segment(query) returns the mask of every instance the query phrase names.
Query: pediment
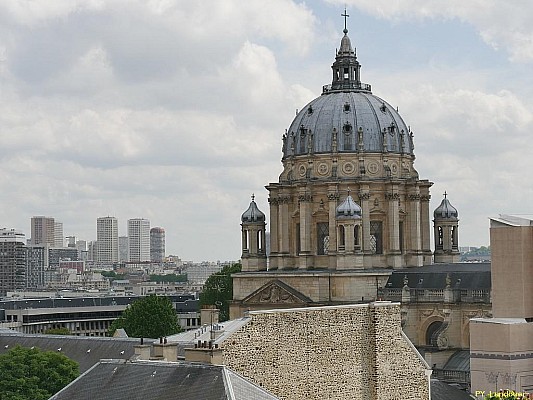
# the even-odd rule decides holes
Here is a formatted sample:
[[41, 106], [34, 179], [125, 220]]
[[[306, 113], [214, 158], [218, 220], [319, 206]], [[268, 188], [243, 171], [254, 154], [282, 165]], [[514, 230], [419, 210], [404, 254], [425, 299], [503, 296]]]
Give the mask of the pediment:
[[267, 283], [243, 299], [242, 304], [260, 304], [299, 305], [306, 305], [312, 303], [312, 300], [298, 291], [281, 281], [276, 279]]

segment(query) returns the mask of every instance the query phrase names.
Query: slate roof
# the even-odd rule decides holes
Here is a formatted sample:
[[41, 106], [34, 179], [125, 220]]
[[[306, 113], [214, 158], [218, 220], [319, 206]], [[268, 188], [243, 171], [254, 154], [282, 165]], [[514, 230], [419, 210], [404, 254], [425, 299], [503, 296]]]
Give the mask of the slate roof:
[[459, 371], [470, 372], [470, 350], [459, 350], [452, 355], [448, 360], [444, 366], [442, 370], [448, 370]]
[[473, 398], [466, 392], [449, 385], [436, 379], [431, 379], [430, 386], [431, 384], [431, 400], [472, 400]]
[[19, 345], [27, 348], [36, 347], [42, 350], [53, 351], [58, 351], [70, 358], [79, 363], [81, 373], [86, 371], [102, 359], [111, 357], [128, 359], [134, 355], [134, 345], [139, 344], [139, 339], [115, 338], [75, 336], [37, 334], [25, 334], [12, 331], [8, 332], [3, 329], [0, 333], [0, 354], [6, 353], [9, 349]]
[[453, 263], [451, 264], [433, 264], [415, 268], [395, 270], [389, 278], [385, 288], [402, 288], [404, 285], [404, 277], [408, 276], [408, 286], [412, 289], [444, 289], [446, 286], [446, 276], [450, 273], [451, 284], [452, 288], [461, 289], [491, 289], [491, 276], [490, 263]]
[[122, 360], [103, 360], [48, 400], [103, 400], [114, 399], [143, 400], [147, 399], [154, 400], [221, 400], [225, 399], [246, 400], [273, 400], [278, 398], [246, 380], [241, 376], [225, 367], [198, 363], [141, 361], [129, 362]]
[[[37, 309], [81, 307], [99, 307], [117, 305], [128, 305], [134, 301], [146, 297], [133, 295], [125, 296], [118, 295], [116, 296], [68, 297], [40, 298], [30, 299], [6, 299], [0, 300], [0, 309], [12, 310], [15, 309]], [[167, 296], [175, 305], [177, 312], [197, 311], [198, 307], [198, 300], [191, 294], [185, 295], [171, 295]]]

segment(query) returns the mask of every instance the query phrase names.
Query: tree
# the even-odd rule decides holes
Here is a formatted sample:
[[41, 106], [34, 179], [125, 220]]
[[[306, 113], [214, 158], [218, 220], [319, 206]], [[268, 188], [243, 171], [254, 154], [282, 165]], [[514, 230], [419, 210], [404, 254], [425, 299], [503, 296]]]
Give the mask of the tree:
[[79, 364], [60, 353], [52, 351], [42, 351], [37, 348], [30, 349], [17, 346], [0, 356], [0, 400], [46, 400], [79, 376]]
[[108, 330], [108, 334], [112, 336], [116, 329], [123, 328], [130, 337], [138, 337], [157, 338], [175, 334], [181, 332], [176, 313], [169, 298], [162, 296], [150, 295], [141, 299], [135, 301], [128, 306], [120, 317], [113, 322]]
[[231, 274], [241, 272], [242, 267], [241, 264], [236, 263], [230, 266], [225, 266], [221, 271], [211, 275], [205, 282], [202, 293], [200, 295], [200, 305], [218, 305], [220, 310], [219, 319], [221, 322], [229, 319], [229, 304], [233, 297], [233, 287]]

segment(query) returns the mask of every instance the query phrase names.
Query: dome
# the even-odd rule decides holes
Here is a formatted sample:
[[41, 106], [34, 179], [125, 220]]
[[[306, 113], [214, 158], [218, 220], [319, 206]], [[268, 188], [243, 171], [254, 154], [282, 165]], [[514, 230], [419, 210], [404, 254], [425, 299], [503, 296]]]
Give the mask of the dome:
[[458, 212], [456, 208], [452, 206], [448, 199], [447, 200], [447, 195], [445, 192], [444, 198], [439, 206], [435, 209], [434, 214], [434, 218], [437, 219], [451, 219], [456, 220], [458, 217]]
[[350, 218], [353, 219], [357, 218], [361, 218], [361, 214], [362, 210], [360, 206], [356, 203], [349, 194], [346, 199], [336, 208], [336, 219], [346, 219]]
[[332, 85], [324, 85], [322, 95], [313, 100], [297, 113], [284, 137], [283, 157], [332, 152], [359, 153], [393, 153], [413, 155], [414, 146], [412, 140], [412, 133], [395, 108], [379, 97], [372, 94], [371, 86], [360, 81], [360, 65], [345, 28], [340, 48], [336, 53], [335, 61], [332, 66], [333, 72]]
[[265, 214], [259, 210], [254, 200], [254, 195], [252, 195], [252, 200], [247, 210], [243, 213], [241, 217], [241, 221], [244, 223], [257, 222], [265, 222]]

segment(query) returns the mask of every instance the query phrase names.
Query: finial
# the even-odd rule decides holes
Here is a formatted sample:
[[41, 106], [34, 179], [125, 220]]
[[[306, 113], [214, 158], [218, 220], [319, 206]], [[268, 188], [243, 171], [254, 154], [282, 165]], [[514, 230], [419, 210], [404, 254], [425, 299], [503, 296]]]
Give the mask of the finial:
[[444, 194], [444, 198], [447, 198], [447, 193], [445, 190]]
[[253, 192], [251, 196], [252, 202], [253, 202], [255, 198], [255, 194]]
[[344, 31], [343, 29], [344, 34], [346, 34], [348, 33], [347, 26], [347, 17], [349, 17], [349, 15], [347, 13], [346, 6], [343, 14], [340, 15], [344, 17]]

